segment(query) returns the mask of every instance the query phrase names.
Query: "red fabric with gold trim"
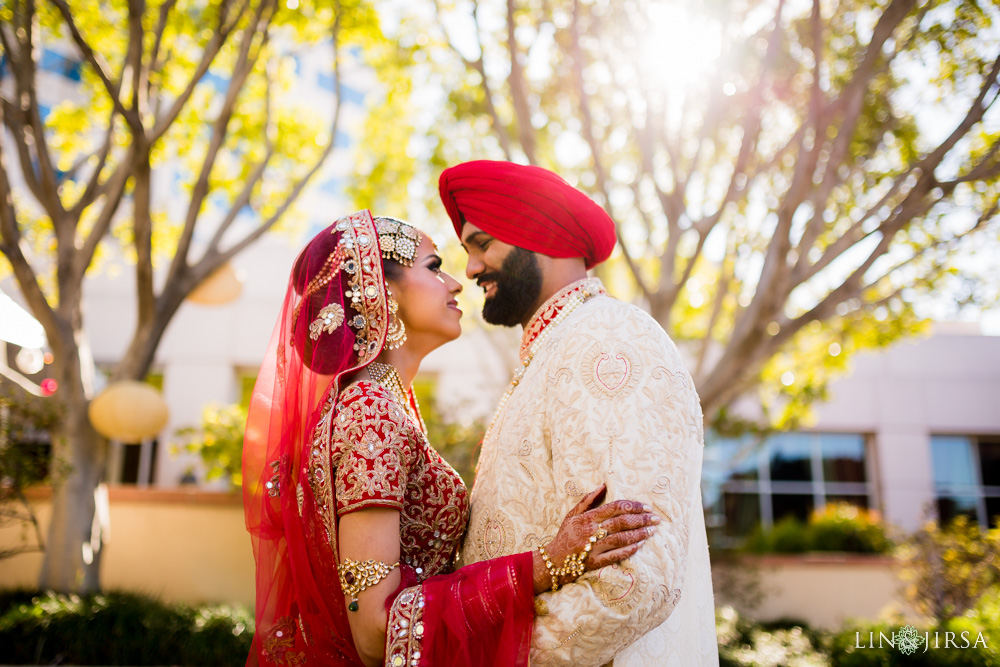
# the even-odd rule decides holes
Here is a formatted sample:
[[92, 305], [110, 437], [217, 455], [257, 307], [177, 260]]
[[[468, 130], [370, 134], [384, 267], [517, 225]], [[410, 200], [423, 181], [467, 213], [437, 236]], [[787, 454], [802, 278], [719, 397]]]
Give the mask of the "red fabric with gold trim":
[[463, 218], [503, 242], [554, 257], [583, 257], [588, 269], [606, 260], [613, 251], [616, 241], [615, 224], [604, 209], [556, 174], [543, 168], [506, 162], [480, 160], [463, 163], [444, 170], [439, 181], [439, 193], [457, 234], [461, 236]]
[[330, 440], [331, 456], [335, 466], [336, 504], [338, 516], [370, 507], [390, 507], [400, 510], [400, 554], [402, 562], [414, 568], [418, 580], [450, 571], [452, 560], [459, 547], [468, 521], [469, 507], [468, 492], [460, 476], [429, 444], [416, 419], [380, 384], [368, 382], [359, 382], [345, 389], [341, 396], [339, 416], [333, 426]]

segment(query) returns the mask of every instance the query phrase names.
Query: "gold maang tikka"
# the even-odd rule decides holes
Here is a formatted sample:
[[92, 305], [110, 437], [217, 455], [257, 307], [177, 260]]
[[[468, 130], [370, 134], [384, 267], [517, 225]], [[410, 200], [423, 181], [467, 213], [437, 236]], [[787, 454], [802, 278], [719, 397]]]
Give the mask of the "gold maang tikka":
[[417, 229], [405, 222], [394, 218], [386, 217], [377, 217], [375, 219], [376, 230], [378, 234], [381, 253], [383, 259], [391, 259], [406, 267], [412, 267], [422, 235]]

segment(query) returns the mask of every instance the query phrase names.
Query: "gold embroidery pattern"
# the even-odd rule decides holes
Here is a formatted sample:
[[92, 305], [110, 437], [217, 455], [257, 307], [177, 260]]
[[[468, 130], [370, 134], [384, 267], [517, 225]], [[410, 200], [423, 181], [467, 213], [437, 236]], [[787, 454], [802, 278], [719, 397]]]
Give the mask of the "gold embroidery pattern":
[[320, 412], [320, 418], [314, 430], [307, 463], [307, 476], [313, 495], [316, 511], [319, 515], [334, 553], [338, 553], [336, 539], [335, 520], [333, 510], [333, 491], [329, 481], [331, 477], [330, 444], [330, 426], [333, 406], [336, 394], [335, 386], [332, 386]]
[[590, 392], [598, 398], [624, 398], [633, 392], [641, 382], [642, 366], [639, 355], [633, 346], [623, 341], [614, 341], [610, 345], [604, 342], [595, 344], [585, 353], [581, 372], [582, 380]]
[[379, 242], [383, 258], [392, 260], [411, 268], [416, 255], [417, 248], [421, 241], [422, 235], [417, 229], [404, 221], [389, 217], [375, 217], [375, 222], [379, 237]]
[[393, 667], [414, 667], [419, 666], [424, 628], [422, 617], [424, 602], [423, 593], [418, 585], [402, 591], [393, 604], [390, 610], [387, 626], [386, 649], [386, 665]]
[[355, 348], [361, 366], [375, 357], [380, 350], [388, 328], [388, 307], [381, 259], [374, 220], [366, 209], [341, 219], [335, 226], [336, 230], [343, 233], [340, 242], [349, 258], [343, 262], [342, 267], [349, 275], [349, 289], [345, 294], [352, 306], [359, 314], [348, 321], [349, 325], [357, 329]]
[[361, 382], [349, 386], [341, 393], [340, 410], [332, 426], [331, 457], [335, 464], [336, 509], [339, 515], [370, 506], [395, 507], [400, 510], [400, 538], [401, 560], [411, 566], [419, 579], [450, 571], [468, 520], [468, 493], [460, 477], [429, 444], [415, 419], [391, 392], [379, 384]]
[[263, 650], [268, 660], [276, 665], [289, 666], [301, 665], [305, 663], [305, 656], [303, 652], [293, 650], [295, 646], [296, 628], [295, 621], [290, 617], [283, 617], [278, 619], [272, 631], [268, 634], [263, 643]]
[[309, 337], [313, 340], [318, 340], [320, 336], [323, 332], [332, 333], [343, 323], [345, 315], [344, 311], [341, 305], [337, 303], [333, 303], [320, 310], [316, 319], [310, 324], [309, 331]]
[[280, 468], [281, 464], [280, 460], [274, 460], [269, 465], [273, 472], [272, 477], [264, 484], [269, 497], [274, 498], [280, 496]]
[[485, 513], [478, 524], [473, 538], [480, 548], [484, 560], [506, 555], [513, 553], [515, 528], [512, 520], [500, 508], [493, 511]]
[[412, 448], [406, 433], [407, 419], [389, 405], [389, 401], [385, 397], [366, 396], [358, 401], [345, 396], [342, 408], [337, 418], [334, 435], [334, 456], [337, 463], [336, 488], [338, 513], [354, 510], [359, 501], [375, 499], [384, 501], [384, 505], [401, 508], [405, 490], [402, 477], [413, 463]]
[[605, 607], [621, 607], [626, 613], [631, 611], [639, 597], [637, 593], [641, 587], [641, 577], [627, 561], [598, 570], [596, 586]]

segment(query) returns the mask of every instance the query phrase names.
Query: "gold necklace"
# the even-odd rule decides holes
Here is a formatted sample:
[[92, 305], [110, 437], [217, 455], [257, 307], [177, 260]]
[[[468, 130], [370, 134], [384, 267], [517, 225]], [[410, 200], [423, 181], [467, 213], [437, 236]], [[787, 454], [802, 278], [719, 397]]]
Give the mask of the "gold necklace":
[[404, 388], [402, 382], [396, 369], [391, 365], [378, 362], [372, 362], [367, 367], [372, 380], [389, 390], [397, 399], [400, 404], [409, 408], [408, 394]]

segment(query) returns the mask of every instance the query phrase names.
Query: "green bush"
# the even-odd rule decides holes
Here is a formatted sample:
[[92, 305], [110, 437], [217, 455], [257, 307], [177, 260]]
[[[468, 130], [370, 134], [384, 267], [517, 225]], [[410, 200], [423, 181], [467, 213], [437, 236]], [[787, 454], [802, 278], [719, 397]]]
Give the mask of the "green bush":
[[[995, 590], [980, 600], [978, 605], [964, 615], [946, 620], [938, 624], [916, 624], [915, 628], [920, 636], [926, 638], [929, 632], [930, 647], [919, 646], [914, 653], [909, 655], [883, 641], [878, 647], [880, 632], [890, 639], [907, 623], [901, 620], [859, 624], [846, 628], [832, 637], [830, 643], [830, 667], [1000, 667], [1000, 590]], [[963, 631], [970, 646], [966, 648], [945, 648], [947, 633], [953, 633], [953, 643], [964, 647]], [[986, 646], [976, 644], [981, 634]]]
[[806, 524], [792, 517], [784, 517], [769, 532], [758, 526], [749, 536], [744, 546], [745, 550], [752, 553], [793, 553], [816, 552], [889, 553], [893, 547], [877, 514], [848, 504], [830, 504], [823, 510], [814, 512]]
[[901, 576], [907, 585], [905, 590], [907, 597], [919, 613], [939, 621], [963, 615], [967, 610], [973, 609], [989, 591], [995, 595], [1000, 586], [1000, 528], [983, 531], [976, 522], [960, 515], [943, 527], [933, 520], [927, 522], [903, 542], [897, 553]]
[[182, 439], [182, 443], [173, 445], [174, 454], [184, 451], [199, 454], [205, 464], [207, 481], [226, 477], [233, 488], [240, 488], [242, 484], [242, 458], [243, 440], [248, 414], [247, 407], [237, 404], [222, 407], [213, 404], [203, 408], [202, 423], [199, 427], [187, 427], [176, 430], [175, 436]]
[[222, 606], [191, 607], [167, 604], [146, 596], [120, 592], [84, 596], [40, 594], [26, 600], [23, 592], [14, 592], [0, 597], [13, 605], [3, 610], [0, 619], [0, 664], [150, 665], [243, 665], [249, 652], [253, 631], [252, 616], [244, 609]]
[[801, 622], [792, 620], [769, 623], [755, 623], [741, 616], [731, 606], [718, 609], [716, 614], [720, 667], [826, 667], [829, 663], [822, 646], [823, 638]]
[[[965, 615], [937, 625], [920, 625], [915, 628], [921, 637], [930, 631], [931, 647], [925, 653], [922, 646], [910, 655], [885, 642], [878, 647], [880, 632], [889, 640], [907, 624], [899, 619], [852, 624], [837, 633], [815, 632], [804, 623], [792, 619], [765, 623], [755, 622], [740, 615], [731, 606], [717, 609], [716, 617], [719, 646], [720, 667], [1000, 667], [1000, 591], [996, 591]], [[967, 632], [969, 648], [944, 648], [946, 632], [953, 632], [954, 642], [963, 645], [962, 633]], [[980, 632], [987, 646], [976, 645]], [[869, 632], [874, 637], [875, 646], [870, 645]], [[938, 648], [934, 648], [936, 631]]]
[[808, 524], [809, 541], [811, 550], [862, 553], [888, 553], [893, 547], [876, 512], [868, 511], [846, 503], [830, 504], [822, 511], [813, 513]]

